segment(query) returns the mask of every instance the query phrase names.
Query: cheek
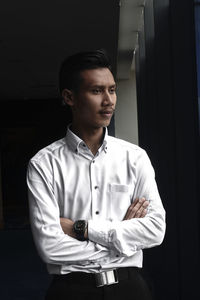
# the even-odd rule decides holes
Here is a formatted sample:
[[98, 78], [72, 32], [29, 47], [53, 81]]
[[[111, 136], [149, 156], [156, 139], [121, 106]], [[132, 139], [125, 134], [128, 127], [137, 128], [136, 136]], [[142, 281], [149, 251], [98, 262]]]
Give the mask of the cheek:
[[93, 103], [89, 103], [86, 101], [82, 103], [79, 107], [79, 111], [82, 115], [83, 117], [87, 116], [88, 118], [93, 116], [93, 115], [96, 111], [97, 109]]
[[98, 110], [98, 106], [97, 101], [94, 101], [98, 99], [92, 99], [94, 98], [90, 99], [89, 96], [87, 100], [86, 98], [84, 102], [83, 100], [82, 106], [82, 109], [89, 112], [94, 112]]

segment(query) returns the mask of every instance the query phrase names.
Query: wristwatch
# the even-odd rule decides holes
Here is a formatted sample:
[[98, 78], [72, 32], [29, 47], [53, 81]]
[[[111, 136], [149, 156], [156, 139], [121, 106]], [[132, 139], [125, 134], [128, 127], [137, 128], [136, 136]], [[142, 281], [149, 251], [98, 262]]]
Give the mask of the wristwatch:
[[74, 222], [73, 226], [73, 230], [75, 234], [77, 239], [81, 241], [83, 241], [87, 239], [84, 236], [86, 230], [88, 225], [88, 222], [84, 220], [78, 220]]

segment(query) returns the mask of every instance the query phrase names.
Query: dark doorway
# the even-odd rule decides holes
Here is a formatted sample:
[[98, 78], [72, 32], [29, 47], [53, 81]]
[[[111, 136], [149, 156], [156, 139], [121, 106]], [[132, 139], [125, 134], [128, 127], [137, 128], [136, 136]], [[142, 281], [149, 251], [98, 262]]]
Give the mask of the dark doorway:
[[62, 106], [60, 101], [57, 99], [55, 100], [40, 100], [4, 101], [0, 101], [1, 139], [1, 163], [2, 185], [2, 203], [4, 224], [5, 228], [25, 228], [29, 226], [28, 217], [28, 204], [26, 190], [26, 170], [29, 159], [40, 149], [65, 135], [66, 129], [71, 120], [71, 115], [68, 109]]

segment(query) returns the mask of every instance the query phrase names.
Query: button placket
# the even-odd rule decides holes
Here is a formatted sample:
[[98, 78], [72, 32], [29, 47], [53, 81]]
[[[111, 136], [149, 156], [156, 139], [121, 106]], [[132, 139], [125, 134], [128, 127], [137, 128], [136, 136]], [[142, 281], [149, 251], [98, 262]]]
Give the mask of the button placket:
[[97, 203], [98, 203], [98, 192], [99, 186], [97, 185], [96, 174], [95, 170], [96, 168], [95, 160], [92, 160], [91, 163], [90, 168], [91, 172], [90, 177], [91, 175], [92, 197], [92, 216], [94, 219], [99, 216], [99, 211]]

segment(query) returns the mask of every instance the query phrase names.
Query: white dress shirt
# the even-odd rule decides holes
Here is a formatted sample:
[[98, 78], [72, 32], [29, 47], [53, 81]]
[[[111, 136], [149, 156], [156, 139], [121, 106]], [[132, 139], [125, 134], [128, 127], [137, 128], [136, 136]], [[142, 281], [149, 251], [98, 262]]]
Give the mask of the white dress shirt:
[[[165, 212], [158, 191], [154, 176], [154, 171], [146, 152], [137, 146], [122, 140], [109, 136], [106, 129], [103, 143], [95, 157], [85, 143], [68, 128], [66, 136], [41, 150], [32, 158], [29, 164], [27, 175], [31, 226], [35, 243], [40, 256], [46, 262], [49, 273], [56, 274], [64, 274], [75, 271], [89, 272], [94, 273], [109, 269], [121, 267], [142, 267], [143, 254], [142, 249], [149, 248], [160, 244], [164, 238], [165, 228]], [[68, 218], [74, 221], [81, 219], [88, 220], [88, 241], [79, 241], [65, 234], [60, 226], [60, 217]], [[143, 218], [136, 218], [122, 221], [129, 206], [137, 197], [144, 197], [150, 202], [147, 215]]]

